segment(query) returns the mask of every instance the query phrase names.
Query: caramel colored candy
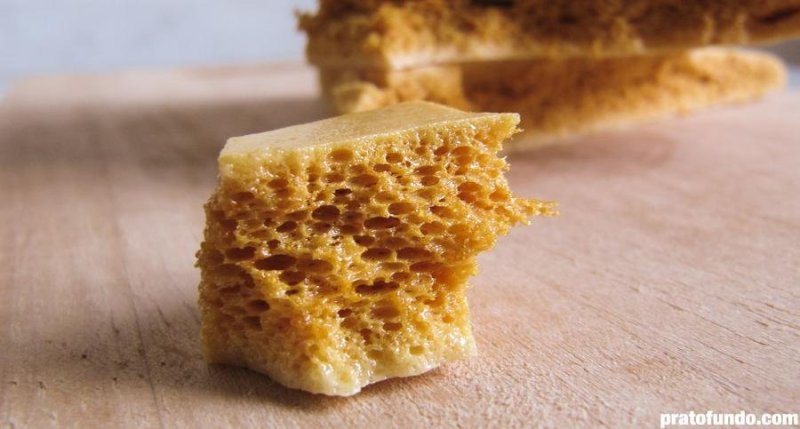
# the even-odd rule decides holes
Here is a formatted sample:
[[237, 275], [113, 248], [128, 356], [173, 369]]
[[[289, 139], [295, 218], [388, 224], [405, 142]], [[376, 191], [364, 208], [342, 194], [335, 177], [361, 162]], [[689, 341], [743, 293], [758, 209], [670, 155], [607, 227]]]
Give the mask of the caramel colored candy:
[[467, 113], [433, 104], [414, 102], [229, 140], [219, 158], [219, 185], [206, 205], [207, 225], [197, 264], [202, 270], [200, 297], [204, 350], [209, 362], [248, 366], [289, 387], [331, 395], [355, 395], [363, 386], [388, 378], [420, 374], [449, 361], [475, 354], [465, 293], [467, 279], [476, 272], [476, 254], [492, 247], [497, 237], [533, 215], [554, 213], [552, 204], [513, 197], [503, 175], [508, 165], [496, 155], [503, 141], [516, 132], [517, 114]]
[[681, 1], [623, 0], [420, 0], [398, 1], [374, 0], [320, 0], [317, 13], [300, 15], [300, 28], [308, 34], [307, 56], [312, 63], [324, 68], [363, 68], [399, 70], [443, 64], [530, 59], [602, 58], [673, 53], [695, 48], [717, 45], [767, 43], [800, 36], [800, 0], [703, 0]]
[[604, 59], [528, 60], [442, 65], [395, 71], [367, 69], [322, 69], [320, 74], [323, 91], [340, 114], [370, 110], [401, 102], [421, 100], [439, 103], [466, 110], [485, 111], [514, 111], [520, 113], [524, 137], [516, 139], [506, 150], [514, 150], [544, 145], [565, 137], [642, 122], [701, 109], [716, 105], [752, 101], [784, 85], [786, 81], [786, 71], [781, 61], [770, 54], [733, 49], [706, 48], [662, 56], [652, 55]]

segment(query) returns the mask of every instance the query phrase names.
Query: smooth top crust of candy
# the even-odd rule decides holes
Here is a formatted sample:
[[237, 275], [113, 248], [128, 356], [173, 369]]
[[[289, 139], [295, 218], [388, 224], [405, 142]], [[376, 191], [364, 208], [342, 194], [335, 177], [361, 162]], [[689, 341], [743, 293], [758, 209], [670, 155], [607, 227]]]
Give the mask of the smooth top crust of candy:
[[383, 138], [391, 138], [396, 135], [432, 126], [452, 126], [483, 119], [503, 126], [513, 132], [520, 119], [517, 113], [470, 113], [428, 102], [408, 102], [389, 107], [383, 110], [366, 112], [341, 116], [301, 125], [289, 127], [267, 132], [229, 139], [220, 156], [221, 163], [230, 156], [261, 153], [284, 149], [297, 149], [322, 145], [357, 144]]

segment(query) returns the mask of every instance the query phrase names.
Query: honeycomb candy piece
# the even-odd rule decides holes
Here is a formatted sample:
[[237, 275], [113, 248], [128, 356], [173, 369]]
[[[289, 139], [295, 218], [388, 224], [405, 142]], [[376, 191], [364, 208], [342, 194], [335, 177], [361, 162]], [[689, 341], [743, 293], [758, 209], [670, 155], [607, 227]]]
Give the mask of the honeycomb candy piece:
[[620, 0], [616, 1], [598, 0], [321, 0], [318, 13], [300, 15], [300, 28], [308, 33], [307, 56], [312, 63], [325, 67], [354, 66], [395, 70], [448, 63], [521, 59], [628, 56], [646, 54], [660, 54], [713, 45], [764, 43], [800, 36], [800, 0]]
[[208, 361], [245, 366], [265, 374], [286, 386], [329, 395], [352, 395], [364, 386], [387, 378], [420, 374], [448, 361], [475, 354], [465, 295], [466, 280], [476, 272], [476, 254], [492, 247], [497, 236], [531, 216], [553, 214], [552, 204], [513, 197], [504, 177], [505, 161], [497, 156], [503, 141], [516, 132], [517, 114], [467, 113], [429, 103], [415, 102], [229, 140], [219, 158], [218, 187], [206, 205], [207, 224], [197, 263], [201, 269], [200, 298], [204, 351]]
[[566, 136], [640, 122], [719, 104], [750, 101], [784, 85], [787, 73], [780, 60], [769, 54], [730, 49], [704, 48], [671, 55], [598, 59], [532, 60], [435, 66], [401, 71], [342, 69], [322, 69], [320, 75], [323, 90], [339, 113], [369, 110], [405, 101], [424, 100], [436, 102], [467, 110], [488, 111], [515, 111], [521, 113], [524, 138], [516, 138], [507, 149], [512, 150], [546, 144]]

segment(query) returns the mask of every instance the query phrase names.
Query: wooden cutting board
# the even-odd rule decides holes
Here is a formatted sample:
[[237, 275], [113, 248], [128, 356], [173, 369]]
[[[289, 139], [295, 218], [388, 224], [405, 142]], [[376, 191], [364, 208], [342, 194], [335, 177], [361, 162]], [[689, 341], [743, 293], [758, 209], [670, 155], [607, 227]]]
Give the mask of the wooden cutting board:
[[14, 87], [0, 109], [0, 392], [0, 427], [530, 427], [657, 426], [660, 412], [799, 412], [800, 397], [800, 92], [785, 92], [748, 106], [723, 108], [625, 131], [598, 134], [564, 146], [511, 157], [510, 181], [517, 194], [559, 200], [562, 216], [515, 230], [480, 258], [482, 273], [473, 280], [470, 299], [480, 356], [412, 378], [379, 383], [350, 398], [328, 398], [285, 389], [249, 370], [205, 365], [198, 346], [197, 272], [193, 265], [203, 226], [202, 205], [215, 184], [215, 158], [227, 137], [313, 120], [325, 115], [311, 70], [297, 65], [141, 72], [30, 79]]

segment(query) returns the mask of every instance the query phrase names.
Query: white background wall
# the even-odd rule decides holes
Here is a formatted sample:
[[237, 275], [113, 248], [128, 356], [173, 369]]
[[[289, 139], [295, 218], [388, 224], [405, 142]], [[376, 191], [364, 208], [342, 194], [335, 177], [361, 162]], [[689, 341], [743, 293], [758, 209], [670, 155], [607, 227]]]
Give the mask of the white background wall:
[[313, 9], [315, 0], [0, 0], [0, 88], [13, 79], [29, 74], [86, 71], [103, 71], [133, 67], [254, 62], [301, 59], [304, 39], [295, 29], [294, 9]]
[[[295, 29], [294, 9], [313, 9], [316, 0], [0, 0], [0, 91], [11, 80], [29, 74], [87, 71], [104, 71], [135, 67], [258, 62], [301, 59], [304, 39]], [[781, 51], [800, 62], [800, 44], [782, 46]]]

